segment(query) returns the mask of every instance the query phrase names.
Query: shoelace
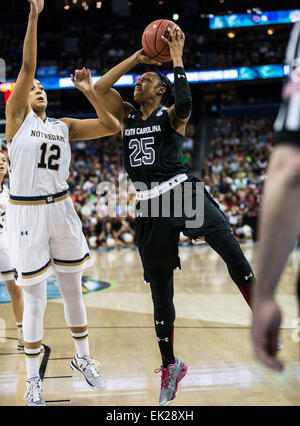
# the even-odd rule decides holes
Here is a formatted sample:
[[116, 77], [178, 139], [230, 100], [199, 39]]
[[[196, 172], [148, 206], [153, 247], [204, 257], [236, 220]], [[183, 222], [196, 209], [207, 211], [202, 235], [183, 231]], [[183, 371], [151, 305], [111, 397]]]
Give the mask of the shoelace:
[[84, 371], [89, 368], [94, 377], [98, 377], [101, 375], [97, 368], [99, 366], [99, 362], [94, 360], [93, 360], [91, 356], [87, 356], [85, 357], [81, 358], [85, 360], [87, 364], [84, 366], [82, 366], [82, 368]]
[[29, 398], [33, 400], [35, 402], [41, 401], [42, 400], [41, 395], [41, 388], [39, 384], [34, 381], [33, 381], [31, 382], [30, 382], [29, 386], [25, 393], [24, 397], [25, 399]]
[[168, 368], [161, 367], [157, 369], [156, 368], [155, 373], [159, 373], [160, 372], [162, 373], [161, 380], [161, 389], [168, 389], [169, 383], [170, 378], [171, 380], [171, 373]]

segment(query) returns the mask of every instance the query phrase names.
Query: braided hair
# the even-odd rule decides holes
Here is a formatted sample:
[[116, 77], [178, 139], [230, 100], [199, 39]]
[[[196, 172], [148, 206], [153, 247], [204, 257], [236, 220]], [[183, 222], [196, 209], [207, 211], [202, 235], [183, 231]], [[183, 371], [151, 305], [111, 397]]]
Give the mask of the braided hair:
[[161, 84], [166, 90], [163, 96], [161, 101], [163, 106], [170, 107], [174, 102], [174, 97], [173, 86], [171, 82], [166, 76], [159, 72], [156, 72], [156, 73], [160, 79], [161, 83]]

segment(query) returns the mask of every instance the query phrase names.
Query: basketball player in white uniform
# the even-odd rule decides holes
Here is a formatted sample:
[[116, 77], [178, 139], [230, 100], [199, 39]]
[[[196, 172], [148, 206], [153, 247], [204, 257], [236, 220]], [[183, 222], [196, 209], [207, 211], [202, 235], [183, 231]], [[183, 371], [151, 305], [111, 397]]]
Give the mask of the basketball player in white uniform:
[[71, 119], [50, 119], [46, 116], [47, 96], [40, 82], [34, 79], [36, 69], [38, 17], [44, 6], [44, 0], [28, 0], [30, 4], [30, 12], [23, 50], [23, 63], [15, 85], [6, 107], [6, 135], [9, 146], [10, 201], [7, 210], [7, 225], [9, 237], [9, 247], [13, 262], [18, 272], [17, 284], [22, 286], [24, 298], [23, 330], [24, 334], [24, 349], [26, 357], [27, 377], [25, 398], [28, 405], [45, 405], [39, 373], [39, 357], [43, 332], [43, 319], [47, 297], [47, 279], [54, 271], [64, 301], [65, 317], [74, 339], [76, 354], [70, 366], [83, 374], [89, 386], [95, 389], [104, 389], [105, 381], [89, 351], [86, 311], [82, 299], [81, 283], [82, 271], [93, 264], [82, 229], [81, 221], [75, 211], [72, 200], [68, 195], [68, 179], [71, 156], [69, 140], [87, 140], [115, 134], [120, 130], [118, 121], [106, 112], [95, 96], [89, 70], [76, 71], [72, 79], [76, 87], [82, 91], [95, 109], [98, 119], [83, 120]]
[[8, 254], [8, 246], [6, 224], [6, 211], [9, 199], [9, 188], [2, 183], [8, 169], [8, 164], [7, 159], [4, 153], [0, 152], [0, 272], [10, 295], [11, 303], [16, 322], [18, 333], [18, 350], [24, 350], [22, 323], [23, 311], [23, 300], [22, 291], [20, 287], [16, 285], [15, 279], [14, 268], [9, 255]]

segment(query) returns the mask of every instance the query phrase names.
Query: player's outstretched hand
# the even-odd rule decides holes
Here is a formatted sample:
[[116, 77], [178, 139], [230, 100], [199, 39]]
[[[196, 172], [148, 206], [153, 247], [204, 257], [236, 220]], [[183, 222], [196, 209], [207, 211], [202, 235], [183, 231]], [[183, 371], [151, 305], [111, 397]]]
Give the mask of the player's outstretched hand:
[[36, 15], [38, 15], [43, 11], [44, 7], [44, 0], [28, 0], [31, 6], [31, 12], [35, 14]]
[[254, 308], [253, 314], [252, 337], [254, 352], [257, 358], [266, 366], [276, 371], [281, 371], [283, 368], [283, 363], [278, 360], [276, 356], [278, 349], [278, 343], [279, 329], [281, 321], [281, 313], [277, 304], [272, 300], [265, 300], [267, 301], [259, 302]]
[[145, 53], [143, 49], [139, 49], [134, 55], [136, 58], [137, 63], [147, 64], [154, 65], [161, 65], [161, 63], [155, 59], [152, 59], [148, 57]]
[[161, 36], [164, 41], [168, 44], [170, 50], [170, 54], [172, 59], [182, 58], [183, 54], [183, 50], [185, 41], [185, 35], [177, 25], [175, 32], [173, 33], [170, 28], [168, 28], [169, 34], [169, 38], [167, 38], [163, 36]]
[[72, 81], [77, 88], [84, 93], [88, 92], [93, 91], [93, 83], [90, 70], [85, 68], [83, 68], [80, 70], [76, 69], [74, 75], [72, 73], [71, 76]]

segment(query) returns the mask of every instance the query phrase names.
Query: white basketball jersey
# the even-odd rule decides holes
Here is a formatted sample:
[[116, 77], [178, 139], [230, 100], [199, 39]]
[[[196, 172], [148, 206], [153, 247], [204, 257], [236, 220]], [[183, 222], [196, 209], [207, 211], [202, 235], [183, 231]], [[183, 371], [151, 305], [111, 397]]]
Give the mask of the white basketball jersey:
[[2, 185], [2, 192], [0, 192], [0, 234], [5, 233], [6, 231], [6, 208], [8, 204], [9, 200], [9, 189], [4, 185]]
[[8, 149], [9, 165], [10, 191], [11, 195], [28, 197], [33, 196], [39, 196], [58, 193], [68, 189], [67, 180], [69, 176], [69, 170], [71, 158], [71, 151], [69, 143], [69, 130], [67, 125], [61, 121], [57, 119], [46, 118], [44, 123], [32, 110], [27, 116], [16, 134], [10, 142]]

